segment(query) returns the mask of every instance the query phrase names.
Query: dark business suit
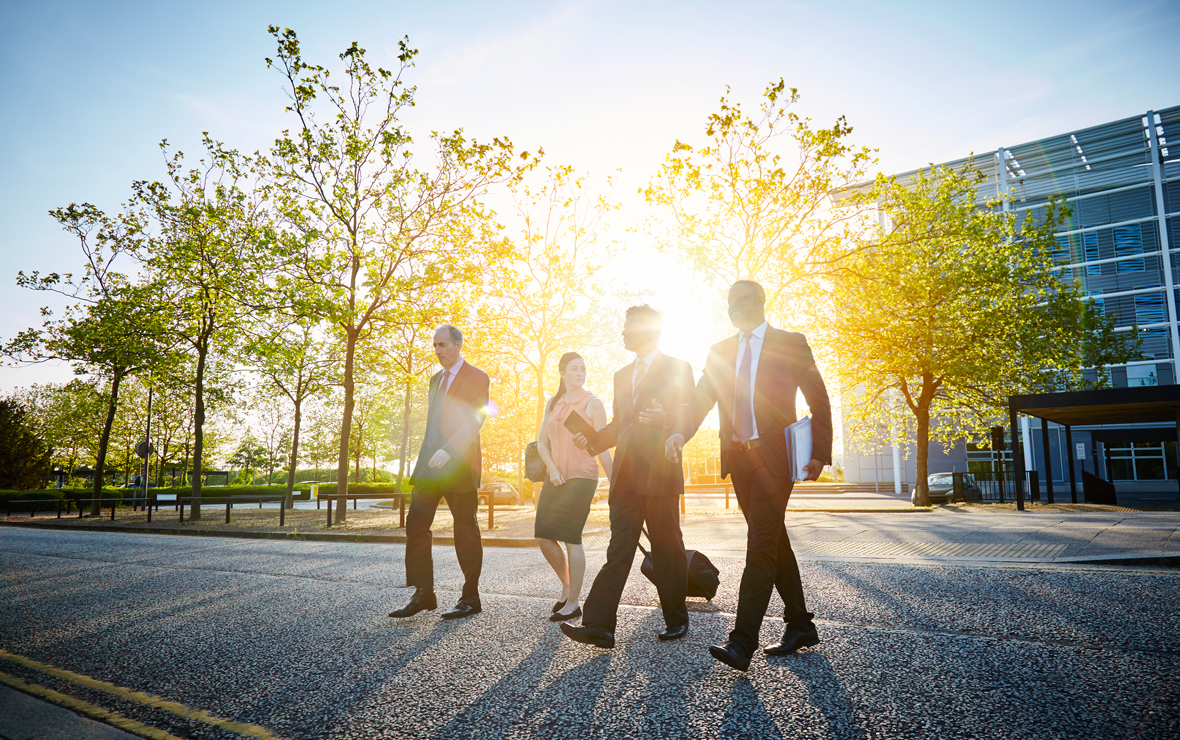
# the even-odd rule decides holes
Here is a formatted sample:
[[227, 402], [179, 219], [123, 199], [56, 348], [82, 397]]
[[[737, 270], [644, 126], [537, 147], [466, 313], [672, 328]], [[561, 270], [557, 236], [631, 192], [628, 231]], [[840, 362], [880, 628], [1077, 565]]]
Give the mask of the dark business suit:
[[[618, 604], [633, 563], [643, 524], [647, 524], [662, 610], [668, 627], [678, 627], [689, 623], [686, 605], [687, 563], [679, 521], [679, 497], [684, 491], [681, 465], [667, 462], [663, 446], [669, 430], [679, 421], [692, 388], [691, 365], [657, 351], [649, 371], [633, 389], [634, 361], [618, 371], [614, 377], [613, 420], [598, 433], [591, 450], [593, 455], [615, 446], [609, 498], [611, 534], [606, 563], [595, 579], [583, 606], [583, 626], [615, 631]], [[652, 407], [657, 400], [665, 411], [665, 428], [639, 423], [638, 413]]]
[[[433, 593], [432, 537], [430, 529], [440, 500], [445, 497], [454, 520], [454, 537], [456, 554], [465, 579], [462, 597], [476, 597], [482, 565], [482, 542], [476, 517], [478, 488], [480, 483], [482, 463], [479, 437], [489, 398], [489, 376], [465, 361], [446, 390], [441, 387], [446, 371], [440, 371], [430, 378], [427, 428], [411, 479], [414, 487], [406, 523], [406, 584]], [[428, 462], [439, 449], [446, 450], [452, 458], [444, 467], [430, 468]]]
[[730, 639], [751, 652], [759, 645], [759, 631], [774, 587], [785, 603], [784, 620], [790, 629], [811, 630], [813, 614], [807, 611], [796, 558], [791, 548], [783, 520], [792, 487], [784, 429], [796, 421], [795, 395], [801, 389], [812, 413], [813, 459], [831, 464], [832, 427], [829, 397], [804, 335], [766, 327], [752, 390], [753, 416], [758, 435], [756, 444], [745, 450], [735, 442], [734, 408], [737, 376], [736, 369], [740, 333], [712, 346], [704, 370], [685, 416], [683, 428], [673, 430], [691, 438], [715, 403], [720, 408], [721, 474], [730, 476], [748, 526], [747, 557], [740, 588], [737, 620]]

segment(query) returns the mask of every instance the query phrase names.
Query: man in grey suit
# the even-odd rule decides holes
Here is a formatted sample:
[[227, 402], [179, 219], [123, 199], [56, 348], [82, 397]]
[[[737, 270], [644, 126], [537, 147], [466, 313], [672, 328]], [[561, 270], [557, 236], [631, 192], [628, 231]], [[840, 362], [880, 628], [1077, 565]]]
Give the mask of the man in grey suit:
[[433, 574], [431, 527], [438, 504], [445, 498], [454, 520], [454, 537], [456, 554], [465, 579], [461, 597], [455, 608], [443, 614], [442, 619], [466, 617], [481, 611], [478, 584], [482, 566], [482, 542], [476, 517], [481, 471], [480, 429], [486, 417], [490, 383], [488, 374], [464, 361], [460, 353], [463, 339], [460, 330], [450, 324], [439, 326], [434, 335], [434, 351], [443, 369], [430, 378], [427, 428], [411, 479], [413, 491], [406, 523], [406, 584], [415, 587], [415, 592], [407, 606], [390, 613], [389, 617], [402, 618], [437, 608]]

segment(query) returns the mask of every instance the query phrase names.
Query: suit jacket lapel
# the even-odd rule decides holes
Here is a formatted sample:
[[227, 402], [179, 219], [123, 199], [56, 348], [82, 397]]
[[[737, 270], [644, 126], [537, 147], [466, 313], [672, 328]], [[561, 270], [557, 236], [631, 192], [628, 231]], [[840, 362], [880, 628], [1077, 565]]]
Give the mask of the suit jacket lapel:
[[463, 381], [469, 373], [468, 370], [469, 365], [465, 360], [463, 364], [460, 368], [451, 382], [450, 388], [447, 390], [446, 395], [451, 396], [463, 385]]
[[766, 379], [776, 371], [774, 358], [778, 357], [781, 352], [776, 331], [768, 325], [764, 335], [759, 355], [758, 372], [754, 380], [754, 387], [751, 392], [754, 399], [763, 399], [762, 391], [766, 388], [766, 384], [772, 381]]

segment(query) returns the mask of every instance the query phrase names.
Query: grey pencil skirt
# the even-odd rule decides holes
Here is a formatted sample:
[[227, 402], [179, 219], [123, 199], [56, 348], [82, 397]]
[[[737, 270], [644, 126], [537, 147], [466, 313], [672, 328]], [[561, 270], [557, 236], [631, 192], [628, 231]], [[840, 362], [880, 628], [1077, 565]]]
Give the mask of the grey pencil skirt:
[[582, 532], [585, 526], [598, 482], [591, 479], [573, 478], [558, 487], [547, 479], [539, 495], [535, 521], [534, 537], [542, 539], [546, 539], [573, 544], [582, 544]]

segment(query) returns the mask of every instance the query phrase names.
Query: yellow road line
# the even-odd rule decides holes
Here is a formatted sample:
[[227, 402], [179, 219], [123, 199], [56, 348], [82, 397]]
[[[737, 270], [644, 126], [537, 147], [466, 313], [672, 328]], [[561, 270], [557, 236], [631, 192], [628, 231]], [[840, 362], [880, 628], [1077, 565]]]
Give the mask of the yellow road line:
[[30, 683], [0, 671], [0, 682], [18, 690], [106, 723], [124, 731], [151, 740], [180, 740], [179, 738], [164, 731], [124, 717], [116, 712], [104, 709], [45, 687]]
[[197, 721], [261, 740], [283, 740], [282, 738], [257, 725], [220, 718], [198, 709], [165, 699], [59, 668], [19, 655], [0, 649], [0, 658], [86, 687], [107, 693], [120, 699], [131, 701], [154, 709], [163, 710], [185, 719]]

